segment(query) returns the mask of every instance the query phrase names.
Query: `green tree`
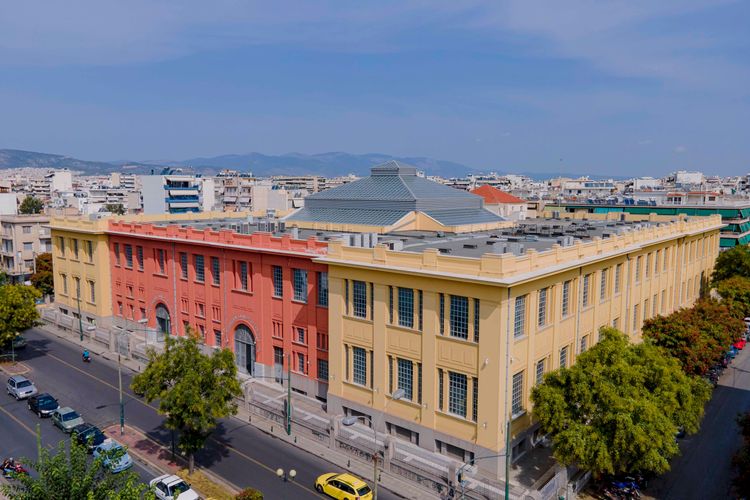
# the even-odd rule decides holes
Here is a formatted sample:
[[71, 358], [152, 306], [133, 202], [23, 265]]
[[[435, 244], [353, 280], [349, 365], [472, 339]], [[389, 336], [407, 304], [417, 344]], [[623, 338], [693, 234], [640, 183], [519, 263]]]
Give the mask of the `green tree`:
[[35, 288], [23, 285], [13, 285], [8, 284], [0, 286], [0, 346], [6, 345], [10, 342], [22, 331], [32, 327], [39, 318], [39, 314], [36, 308], [35, 301], [42, 295]]
[[43, 296], [52, 295], [54, 291], [52, 259], [52, 253], [42, 253], [36, 257], [36, 262], [35, 273], [31, 276], [30, 280], [33, 286], [37, 288], [41, 292]]
[[671, 355], [678, 359], [686, 373], [690, 375], [703, 375], [714, 365], [722, 359], [731, 344], [739, 339], [745, 330], [744, 322], [731, 312], [728, 306], [713, 299], [704, 299], [696, 302], [692, 308], [678, 310], [668, 316], [657, 316], [646, 321], [643, 326], [643, 337], [655, 345], [662, 347]]
[[712, 278], [714, 283], [736, 276], [750, 278], [750, 247], [743, 245], [737, 245], [728, 250], [721, 252], [717, 258]]
[[24, 459], [20, 461], [35, 471], [36, 475], [19, 475], [9, 484], [3, 485], [0, 490], [12, 500], [141, 500], [152, 500], [156, 497], [145, 484], [140, 483], [137, 474], [131, 471], [114, 474], [109, 473], [104, 465], [104, 456], [90, 461], [86, 448], [72, 439], [68, 450], [65, 440], [60, 442], [55, 453], [42, 446], [39, 434], [37, 439], [38, 457], [36, 461]]
[[43, 211], [44, 206], [43, 202], [39, 199], [33, 196], [27, 196], [22, 202], [19, 207], [19, 214], [39, 214]]
[[166, 428], [179, 431], [179, 447], [188, 456], [189, 474], [194, 472], [194, 454], [201, 449], [217, 424], [217, 420], [237, 413], [235, 399], [242, 394], [232, 352], [226, 349], [217, 350], [209, 355], [202, 353], [198, 337], [191, 328], [186, 337], [166, 337], [164, 352], [158, 353], [153, 350], [149, 351], [149, 363], [145, 370], [134, 378], [132, 385], [134, 391], [143, 395], [148, 402], [159, 399], [159, 413], [166, 416]]
[[744, 442], [743, 447], [733, 456], [733, 464], [736, 470], [736, 475], [733, 480], [733, 484], [735, 488], [735, 492], [738, 498], [750, 498], [750, 412], [738, 416], [737, 420]]
[[104, 210], [113, 214], [120, 215], [124, 215], [125, 213], [125, 209], [123, 205], [124, 204], [116, 203], [110, 203], [104, 205]]
[[532, 390], [533, 411], [543, 430], [552, 436], [554, 458], [566, 465], [574, 464], [597, 475], [636, 471], [662, 473], [669, 469], [669, 460], [679, 452], [674, 436], [680, 427], [693, 434], [699, 427], [704, 405], [710, 396], [710, 387], [704, 380], [686, 375], [674, 358], [666, 355], [662, 349], [648, 343], [630, 344], [626, 335], [614, 329], [602, 328], [602, 341], [580, 355], [573, 366], [548, 373], [542, 383]]
[[739, 276], [735, 276], [715, 283], [715, 287], [722, 300], [737, 317], [742, 318], [750, 316], [750, 278]]

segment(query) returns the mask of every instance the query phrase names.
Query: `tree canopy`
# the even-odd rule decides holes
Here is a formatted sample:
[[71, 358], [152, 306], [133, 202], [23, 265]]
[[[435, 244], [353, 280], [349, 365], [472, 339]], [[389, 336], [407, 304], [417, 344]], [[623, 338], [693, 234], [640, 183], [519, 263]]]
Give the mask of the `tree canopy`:
[[50, 499], [81, 500], [152, 500], [156, 497], [145, 484], [140, 483], [136, 472], [130, 471], [113, 474], [109, 473], [104, 465], [104, 456], [90, 461], [86, 448], [73, 439], [69, 440], [70, 445], [69, 450], [65, 440], [60, 442], [55, 453], [42, 446], [38, 436], [38, 460], [23, 459], [20, 461], [37, 473], [33, 475], [19, 475], [12, 483], [1, 486], [0, 490], [12, 500], [46, 500]]
[[32, 327], [40, 317], [34, 301], [40, 297], [39, 291], [32, 287], [21, 285], [13, 285], [7, 284], [0, 286], [0, 347], [10, 342], [22, 331]]
[[42, 253], [36, 257], [36, 272], [31, 276], [30, 280], [33, 286], [37, 288], [43, 295], [49, 295], [53, 294], [54, 290], [53, 276], [52, 257], [52, 253]]
[[725, 355], [730, 345], [739, 339], [745, 330], [744, 322], [731, 312], [727, 305], [712, 299], [703, 299], [696, 302], [692, 308], [681, 309], [667, 316], [657, 316], [646, 321], [643, 326], [643, 337], [655, 345], [665, 348], [668, 353], [678, 359], [686, 373], [692, 375], [703, 375]]
[[43, 202], [39, 199], [33, 196], [27, 196], [22, 202], [19, 207], [19, 214], [40, 214], [44, 208]]
[[698, 431], [704, 405], [710, 397], [710, 386], [702, 379], [686, 375], [680, 368], [679, 363], [660, 348], [649, 343], [630, 344], [626, 335], [612, 328], [603, 328], [601, 341], [579, 357], [571, 368], [563, 368], [545, 375], [543, 382], [532, 390], [533, 411], [543, 430], [551, 435], [555, 459], [566, 465], [575, 464], [597, 475], [636, 471], [662, 473], [669, 470], [669, 460], [679, 452], [674, 437], [680, 427], [690, 434]]
[[113, 214], [120, 215], [124, 215], [125, 213], [125, 209], [122, 203], [109, 203], [104, 205], [104, 210]]
[[234, 400], [242, 394], [232, 352], [226, 349], [216, 350], [209, 355], [202, 353], [196, 333], [190, 328], [187, 337], [166, 337], [165, 350], [161, 353], [151, 350], [149, 354], [149, 363], [145, 370], [134, 378], [132, 386], [135, 391], [143, 394], [148, 402], [159, 399], [159, 413], [166, 416], [166, 427], [179, 431], [179, 447], [188, 456], [190, 474], [194, 472], [194, 454], [201, 449], [217, 424], [217, 420], [237, 413], [237, 406]]
[[715, 287], [723, 302], [737, 317], [742, 318], [750, 316], [750, 278], [739, 276], [735, 276], [721, 281], [717, 282]]
[[712, 278], [714, 283], [736, 276], [750, 278], [750, 247], [743, 245], [738, 245], [719, 254], [716, 261]]

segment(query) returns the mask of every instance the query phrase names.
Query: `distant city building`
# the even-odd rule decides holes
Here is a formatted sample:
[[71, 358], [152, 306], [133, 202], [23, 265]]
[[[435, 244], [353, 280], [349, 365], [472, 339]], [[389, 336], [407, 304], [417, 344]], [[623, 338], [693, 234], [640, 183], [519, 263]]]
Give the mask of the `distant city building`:
[[178, 174], [140, 176], [142, 205], [142, 212], [146, 214], [185, 213], [206, 212], [214, 209], [215, 203], [214, 179], [192, 175], [176, 173]]
[[471, 193], [483, 197], [485, 204], [485, 208], [509, 220], [513, 221], [524, 220], [527, 216], [527, 202], [524, 200], [500, 190], [490, 185], [484, 185], [472, 190]]
[[35, 271], [35, 259], [40, 253], [50, 252], [52, 248], [49, 224], [50, 217], [45, 215], [0, 215], [0, 270], [6, 273], [12, 282], [17, 283], [26, 282]]

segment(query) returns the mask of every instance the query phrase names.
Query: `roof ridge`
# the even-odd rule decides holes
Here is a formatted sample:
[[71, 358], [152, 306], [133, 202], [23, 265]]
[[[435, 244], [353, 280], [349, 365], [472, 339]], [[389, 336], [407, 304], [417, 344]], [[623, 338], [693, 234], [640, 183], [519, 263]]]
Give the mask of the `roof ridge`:
[[405, 188], [416, 202], [417, 198], [417, 197], [410, 187], [408, 185], [402, 176], [399, 175], [398, 177], [400, 181]]

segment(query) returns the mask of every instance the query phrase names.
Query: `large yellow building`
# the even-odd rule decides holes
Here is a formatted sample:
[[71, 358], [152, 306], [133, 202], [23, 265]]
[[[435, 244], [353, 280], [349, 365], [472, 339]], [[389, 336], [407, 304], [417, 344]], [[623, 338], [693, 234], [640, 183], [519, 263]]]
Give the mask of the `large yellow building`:
[[[708, 278], [719, 250], [719, 230], [722, 225], [719, 216], [697, 218], [645, 216], [646, 220], [636, 224], [637, 216], [611, 214], [608, 220], [534, 220], [514, 234], [435, 235], [411, 234], [399, 239], [405, 251], [393, 251], [382, 245], [370, 249], [332, 242], [327, 256], [318, 260], [329, 264], [330, 338], [328, 411], [333, 415], [367, 415], [379, 430], [462, 460], [504, 453], [508, 420], [511, 426], [511, 447], [516, 457], [540, 439], [531, 419], [530, 390], [546, 372], [575, 363], [576, 356], [597, 342], [600, 327], [613, 325], [638, 341], [643, 320], [691, 305], [699, 294], [702, 279]], [[485, 472], [501, 477], [502, 458], [477, 463]], [[401, 388], [406, 396], [396, 401], [389, 395]]]

